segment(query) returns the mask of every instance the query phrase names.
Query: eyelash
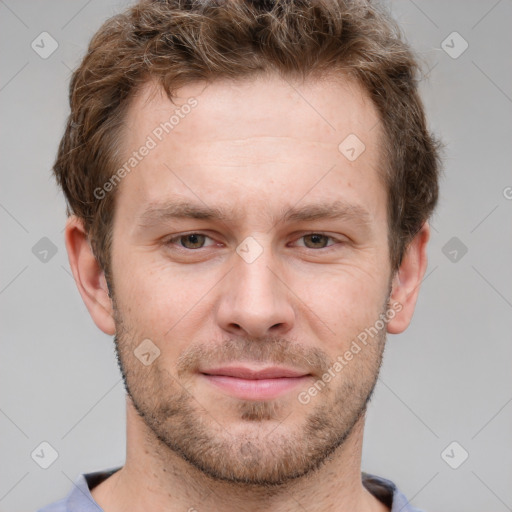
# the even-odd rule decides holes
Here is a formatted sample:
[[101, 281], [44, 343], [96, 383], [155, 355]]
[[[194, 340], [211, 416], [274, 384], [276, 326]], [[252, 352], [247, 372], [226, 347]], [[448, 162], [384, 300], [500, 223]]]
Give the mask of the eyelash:
[[[309, 232], [301, 235], [298, 239], [304, 238], [304, 237], [312, 235], [319, 235], [327, 238], [338, 243], [315, 249], [303, 246], [304, 249], [309, 249], [314, 251], [318, 251], [322, 250], [326, 251], [337, 245], [345, 243], [345, 241], [338, 239], [327, 234], [322, 232]], [[165, 245], [168, 246], [173, 245], [174, 241], [178, 241], [182, 238], [193, 235], [200, 235], [212, 239], [204, 233], [196, 232], [191, 232], [172, 237], [165, 242]], [[178, 250], [182, 250], [188, 252], [196, 252], [202, 249], [213, 246], [214, 244], [210, 246], [197, 248], [198, 249], [189, 249], [185, 247], [181, 246], [177, 246]]]

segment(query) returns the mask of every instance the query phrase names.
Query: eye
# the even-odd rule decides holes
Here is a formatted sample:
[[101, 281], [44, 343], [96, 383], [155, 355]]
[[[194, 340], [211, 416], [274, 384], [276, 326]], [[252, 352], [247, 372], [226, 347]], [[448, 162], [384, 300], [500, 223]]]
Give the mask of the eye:
[[[183, 249], [191, 251], [208, 247], [205, 243], [206, 239], [209, 239], [213, 241], [209, 246], [215, 245], [215, 243], [211, 238], [204, 234], [200, 233], [189, 233], [176, 236], [167, 240], [165, 245], [177, 245], [177, 249]], [[328, 244], [328, 240], [332, 240], [339, 243], [343, 243], [343, 240], [338, 240], [332, 237], [322, 233], [309, 233], [301, 236], [298, 240], [304, 239], [305, 244], [301, 246], [310, 249], [325, 249], [337, 243]]]
[[205, 239], [210, 238], [206, 235], [199, 233], [191, 233], [187, 234], [181, 235], [169, 239], [166, 243], [169, 245], [173, 245], [178, 240], [182, 248], [191, 250], [203, 248]]
[[[326, 242], [330, 239], [331, 240], [335, 240], [334, 238], [329, 236], [322, 233], [311, 233], [300, 236], [299, 240], [304, 239], [306, 243], [305, 242], [305, 247], [313, 249], [322, 249], [328, 247]], [[333, 245], [335, 244], [330, 244]]]

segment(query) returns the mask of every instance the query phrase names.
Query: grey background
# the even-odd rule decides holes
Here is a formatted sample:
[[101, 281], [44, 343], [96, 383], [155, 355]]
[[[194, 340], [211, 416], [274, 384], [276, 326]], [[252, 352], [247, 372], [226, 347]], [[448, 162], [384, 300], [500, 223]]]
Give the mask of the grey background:
[[[431, 127], [448, 145], [439, 207], [433, 221], [433, 234], [429, 250], [429, 265], [411, 327], [403, 335], [389, 336], [383, 369], [368, 413], [362, 469], [393, 480], [416, 506], [431, 511], [512, 511], [512, 345], [511, 341], [512, 285], [512, 187], [512, 129], [511, 0], [465, 1], [399, 0], [389, 4], [414, 47], [432, 70], [421, 86]], [[49, 173], [68, 111], [67, 96], [69, 76], [101, 22], [127, 4], [119, 1], [28, 1], [0, 0], [0, 67], [1, 155], [0, 221], [2, 232], [0, 286], [2, 353], [0, 360], [0, 512], [32, 510], [66, 495], [78, 474], [123, 465], [125, 446], [124, 388], [115, 361], [112, 339], [96, 329], [83, 304], [70, 273], [63, 238], [65, 203]], [[49, 442], [59, 454], [57, 460], [45, 471], [30, 456], [43, 440]], [[457, 441], [470, 456], [458, 469], [452, 469], [440, 455], [453, 440]], [[49, 32], [59, 46], [51, 56], [43, 60], [30, 46], [43, 30]], [[442, 49], [442, 42], [455, 30], [470, 44], [467, 50], [455, 60]], [[51, 240], [58, 252], [42, 261], [41, 245], [43, 236]], [[461, 49], [461, 40], [446, 40], [454, 52]], [[449, 461], [460, 461], [461, 448], [455, 448]]]

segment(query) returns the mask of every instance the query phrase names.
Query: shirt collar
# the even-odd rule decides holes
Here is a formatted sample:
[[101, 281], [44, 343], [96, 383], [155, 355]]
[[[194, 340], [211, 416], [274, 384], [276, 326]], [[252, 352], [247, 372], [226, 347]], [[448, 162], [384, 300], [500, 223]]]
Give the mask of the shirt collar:
[[[101, 508], [95, 501], [91, 494], [90, 490], [119, 470], [122, 466], [105, 470], [79, 475], [74, 484], [72, 489], [65, 500], [65, 512], [104, 512]], [[421, 510], [412, 507], [405, 496], [392, 481], [381, 477], [364, 472], [362, 472], [362, 482], [366, 489], [373, 495], [391, 509], [391, 512], [422, 512]], [[40, 512], [44, 512], [43, 508]]]

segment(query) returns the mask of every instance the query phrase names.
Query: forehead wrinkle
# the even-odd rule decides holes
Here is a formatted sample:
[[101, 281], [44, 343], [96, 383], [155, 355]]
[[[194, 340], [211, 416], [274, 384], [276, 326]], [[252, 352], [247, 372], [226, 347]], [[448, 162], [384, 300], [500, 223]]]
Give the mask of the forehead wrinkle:
[[[164, 203], [151, 202], [139, 218], [138, 227], [144, 227], [174, 219], [192, 219], [220, 221], [226, 223], [240, 221], [239, 209], [229, 205], [224, 205], [216, 207], [203, 204], [196, 204], [188, 200], [177, 199]], [[268, 216], [273, 226], [288, 223], [294, 223], [327, 219], [338, 219], [356, 223], [361, 226], [371, 227], [372, 217], [364, 207], [341, 200], [332, 202], [308, 204], [301, 206], [286, 206], [281, 209], [280, 213], [276, 214], [269, 213]]]

